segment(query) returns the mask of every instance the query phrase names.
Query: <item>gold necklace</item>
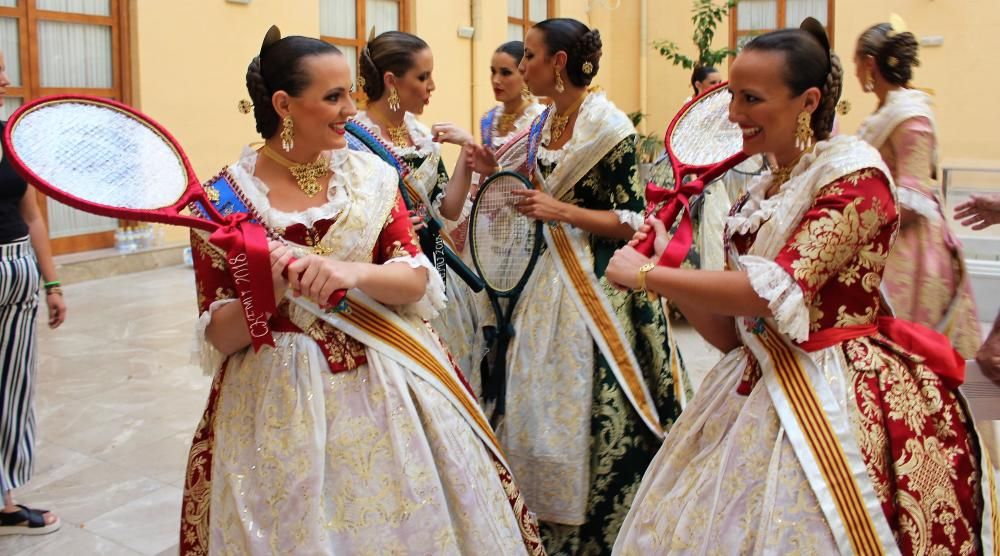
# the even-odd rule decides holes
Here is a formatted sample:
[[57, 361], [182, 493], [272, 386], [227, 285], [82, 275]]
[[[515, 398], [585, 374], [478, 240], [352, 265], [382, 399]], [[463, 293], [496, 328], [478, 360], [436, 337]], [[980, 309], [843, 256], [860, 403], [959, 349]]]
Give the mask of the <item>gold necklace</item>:
[[270, 159], [288, 169], [299, 187], [311, 199], [324, 187], [319, 183], [319, 179], [325, 176], [330, 172], [329, 161], [321, 155], [312, 163], [296, 163], [284, 157], [265, 144], [262, 148], [261, 152]]
[[[411, 142], [410, 135], [404, 115], [404, 121], [398, 126], [392, 126], [389, 119], [379, 115], [377, 118], [385, 123], [384, 128], [392, 144], [397, 146], [404, 147], [408, 146]], [[374, 114], [373, 110], [368, 112]]]
[[772, 172], [772, 182], [769, 190], [778, 188], [790, 179], [790, 175], [802, 157], [804, 155], [812, 151], [812, 147], [808, 148], [809, 149], [804, 150], [790, 163], [784, 166], [780, 166]]
[[550, 139], [549, 143], [554, 142], [559, 140], [566, 128], [570, 119], [582, 104], [583, 100], [587, 97], [588, 93], [585, 92], [571, 107], [562, 114], [555, 113], [551, 116], [552, 122], [550, 129]]
[[497, 127], [497, 134], [502, 137], [508, 135], [514, 128], [516, 121], [522, 114], [528, 103], [526, 99], [515, 111], [509, 114], [504, 113], [499, 116]]

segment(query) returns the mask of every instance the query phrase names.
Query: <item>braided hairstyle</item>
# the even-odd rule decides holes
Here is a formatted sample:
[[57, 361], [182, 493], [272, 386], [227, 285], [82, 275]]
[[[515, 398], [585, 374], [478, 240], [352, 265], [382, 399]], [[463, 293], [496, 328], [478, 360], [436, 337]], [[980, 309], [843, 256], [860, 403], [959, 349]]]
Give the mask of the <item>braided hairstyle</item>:
[[872, 26], [862, 33], [858, 40], [857, 52], [862, 55], [873, 56], [880, 73], [888, 83], [898, 86], [906, 86], [912, 78], [913, 67], [919, 66], [918, 51], [918, 41], [912, 32], [893, 33], [892, 25], [885, 23], [881, 23]]
[[414, 54], [430, 47], [423, 39], [412, 34], [398, 31], [388, 31], [379, 35], [367, 44], [362, 50], [359, 57], [359, 72], [364, 80], [364, 92], [370, 101], [375, 101], [379, 99], [385, 94], [386, 90], [383, 78], [387, 71], [398, 77], [402, 76], [414, 66]]
[[521, 62], [524, 54], [524, 45], [522, 41], [510, 41], [501, 45], [496, 49], [495, 53], [505, 53], [513, 58], [516, 66]]
[[246, 78], [246, 85], [253, 107], [256, 129], [264, 139], [272, 137], [278, 130], [281, 119], [271, 103], [274, 92], [283, 91], [293, 97], [297, 96], [310, 85], [309, 76], [304, 67], [303, 61], [308, 57], [329, 54], [341, 54], [340, 50], [330, 44], [317, 39], [300, 36], [289, 36], [271, 43], [266, 39], [259, 55], [253, 58], [247, 69]]
[[785, 29], [763, 34], [753, 39], [744, 47], [744, 51], [780, 52], [785, 55], [784, 83], [796, 97], [812, 87], [818, 88], [821, 93], [819, 105], [811, 116], [811, 128], [819, 141], [829, 138], [842, 88], [843, 70], [838, 56], [830, 50], [829, 40], [822, 25], [813, 18], [806, 18], [799, 29]]
[[[560, 51], [565, 51], [567, 55], [566, 72], [571, 83], [579, 87], [585, 87], [589, 85], [597, 74], [602, 53], [602, 41], [598, 30], [589, 28], [579, 21], [568, 18], [553, 18], [537, 23], [533, 27], [542, 31], [545, 45], [550, 56]], [[584, 73], [583, 66], [586, 62], [590, 62], [592, 69], [589, 74]]]

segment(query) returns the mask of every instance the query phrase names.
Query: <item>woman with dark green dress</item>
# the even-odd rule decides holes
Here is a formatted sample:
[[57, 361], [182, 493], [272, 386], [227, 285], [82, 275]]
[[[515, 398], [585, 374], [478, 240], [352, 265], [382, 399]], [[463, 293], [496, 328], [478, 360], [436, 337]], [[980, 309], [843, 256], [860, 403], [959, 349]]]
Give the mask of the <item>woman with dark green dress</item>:
[[628, 118], [601, 93], [587, 90], [597, 72], [601, 53], [600, 34], [573, 19], [556, 19], [540, 22], [527, 33], [520, 70], [533, 94], [552, 98], [553, 104], [533, 123], [531, 131], [497, 153], [501, 166], [532, 176], [537, 190], [524, 192], [518, 210], [544, 222], [545, 246], [512, 316], [516, 334], [509, 350], [506, 413], [498, 434], [530, 507], [542, 523], [542, 536], [549, 554], [608, 554], [645, 470], [666, 432], [678, 415], [689, 386], [680, 377], [683, 368], [659, 300], [613, 288], [602, 278], [611, 254], [628, 240], [642, 220], [644, 189], [637, 179], [634, 129]]

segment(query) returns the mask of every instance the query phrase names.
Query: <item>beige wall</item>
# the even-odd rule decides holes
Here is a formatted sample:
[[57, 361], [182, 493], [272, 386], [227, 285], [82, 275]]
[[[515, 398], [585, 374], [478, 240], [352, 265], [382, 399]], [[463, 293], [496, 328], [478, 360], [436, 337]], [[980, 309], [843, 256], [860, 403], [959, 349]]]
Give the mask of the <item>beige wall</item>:
[[[132, 0], [134, 89], [136, 106], [161, 122], [180, 140], [200, 178], [206, 179], [237, 157], [241, 146], [256, 139], [252, 118], [236, 112], [236, 101], [246, 97], [244, 78], [246, 65], [259, 48], [260, 41], [269, 24], [276, 23], [285, 34], [318, 35], [318, 0], [254, 0], [248, 5], [231, 4], [220, 0]], [[886, 19], [890, 12], [900, 13], [918, 36], [943, 35], [944, 46], [923, 48], [915, 84], [935, 90], [942, 148], [946, 163], [970, 161], [1000, 166], [1000, 142], [993, 133], [1000, 123], [1000, 112], [985, 101], [1000, 85], [1000, 77], [990, 69], [991, 54], [1000, 50], [1000, 9], [995, 0], [839, 0], [835, 15], [835, 47], [843, 56], [848, 77], [844, 93], [855, 109], [841, 121], [842, 131], [854, 132], [863, 117], [874, 108], [874, 97], [863, 95], [854, 77], [851, 56], [856, 35], [869, 24]], [[688, 71], [671, 65], [649, 46], [654, 39], [674, 39], [690, 52], [691, 0], [622, 0], [616, 9], [609, 8], [615, 0], [556, 0], [556, 14], [576, 18], [601, 30], [605, 46], [601, 70], [595, 81], [626, 112], [642, 109], [649, 115], [644, 126], [647, 132], [662, 134], [670, 119], [689, 94]], [[436, 91], [422, 119], [426, 124], [450, 120], [477, 133], [478, 117], [494, 104], [489, 79], [489, 59], [496, 47], [506, 40], [506, 2], [499, 0], [411, 0], [410, 29], [430, 43], [434, 54]], [[728, 20], [719, 27], [718, 46], [728, 42]], [[458, 37], [459, 26], [475, 27], [472, 39]], [[447, 145], [444, 158], [452, 165], [458, 149]], [[648, 13], [645, 21], [641, 16], [644, 2]]]

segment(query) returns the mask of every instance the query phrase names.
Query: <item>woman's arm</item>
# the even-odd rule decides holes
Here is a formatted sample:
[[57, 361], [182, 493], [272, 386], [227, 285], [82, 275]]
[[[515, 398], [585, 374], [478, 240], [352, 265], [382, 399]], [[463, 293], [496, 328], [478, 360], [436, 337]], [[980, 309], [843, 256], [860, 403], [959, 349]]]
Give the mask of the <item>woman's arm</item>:
[[[29, 237], [37, 258], [44, 283], [58, 280], [51, 251], [47, 228], [37, 203], [37, 195], [34, 187], [28, 185], [19, 205], [19, 212], [29, 228]], [[52, 328], [56, 328], [64, 321], [66, 313], [66, 306], [62, 294], [57, 292], [46, 292], [46, 301], [49, 313], [48, 325]]]

